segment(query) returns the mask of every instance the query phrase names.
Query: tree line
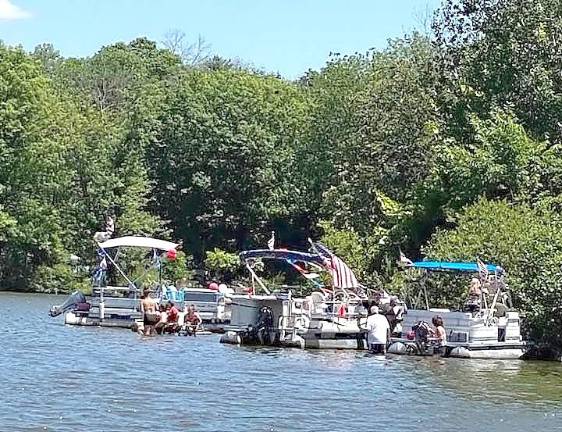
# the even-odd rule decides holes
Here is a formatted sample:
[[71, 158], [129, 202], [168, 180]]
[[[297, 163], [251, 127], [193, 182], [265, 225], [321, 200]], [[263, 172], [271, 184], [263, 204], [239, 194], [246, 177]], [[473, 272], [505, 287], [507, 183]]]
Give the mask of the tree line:
[[[184, 57], [176, 45], [164, 47], [144, 38], [103, 47], [90, 58], [64, 58], [50, 45], [40, 45], [32, 52], [0, 44], [0, 289], [26, 290], [72, 289], [87, 283], [87, 271], [77, 272], [68, 258], [75, 253], [86, 265], [93, 262], [92, 236], [108, 213], [117, 216], [116, 234], [157, 235], [180, 240], [195, 266], [202, 266], [209, 254], [265, 245], [273, 229], [279, 245], [305, 249], [307, 237], [321, 238], [348, 261], [365, 283], [398, 289], [407, 276], [395, 268], [399, 249], [412, 259], [485, 260], [504, 266], [516, 306], [524, 312], [533, 338], [562, 345], [561, 323], [562, 192], [562, 3], [556, 0], [445, 0], [426, 33], [412, 32], [389, 42], [386, 48], [353, 55], [330, 57], [320, 70], [310, 70], [294, 82], [224, 58], [210, 56]], [[429, 300], [441, 306], [458, 306], [463, 300], [464, 285], [434, 285]]]

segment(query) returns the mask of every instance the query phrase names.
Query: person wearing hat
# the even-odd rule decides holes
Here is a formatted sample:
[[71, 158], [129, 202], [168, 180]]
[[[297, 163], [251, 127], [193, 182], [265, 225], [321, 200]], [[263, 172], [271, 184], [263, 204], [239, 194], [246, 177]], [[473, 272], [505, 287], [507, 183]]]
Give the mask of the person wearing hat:
[[386, 317], [380, 314], [378, 306], [371, 306], [369, 315], [366, 322], [368, 349], [375, 354], [385, 354], [390, 332], [390, 328], [389, 323]]

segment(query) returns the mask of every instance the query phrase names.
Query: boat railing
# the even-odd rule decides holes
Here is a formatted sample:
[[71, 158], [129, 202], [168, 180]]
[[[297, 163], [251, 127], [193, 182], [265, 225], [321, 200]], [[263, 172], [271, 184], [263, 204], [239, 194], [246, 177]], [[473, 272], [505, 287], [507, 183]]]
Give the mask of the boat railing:
[[117, 286], [96, 286], [92, 288], [92, 293], [94, 296], [98, 295], [102, 303], [105, 297], [114, 297], [118, 294], [122, 294], [120, 297], [132, 299], [136, 300], [138, 297], [139, 289], [135, 287], [127, 286], [129, 287]]
[[362, 299], [355, 299], [352, 301], [343, 302], [339, 300], [325, 300], [320, 304], [321, 308], [318, 308], [318, 304], [314, 304], [310, 312], [311, 317], [319, 317], [331, 319], [337, 318], [354, 319], [368, 316], [367, 315], [367, 310], [362, 305]]

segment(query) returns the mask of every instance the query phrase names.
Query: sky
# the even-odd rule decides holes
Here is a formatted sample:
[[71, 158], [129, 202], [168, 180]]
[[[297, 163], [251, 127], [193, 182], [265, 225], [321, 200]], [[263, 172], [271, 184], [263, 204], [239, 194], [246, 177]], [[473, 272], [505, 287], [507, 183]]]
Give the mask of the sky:
[[235, 58], [269, 72], [277, 72], [289, 79], [297, 78], [309, 69], [321, 69], [331, 53], [350, 54], [366, 51], [371, 48], [384, 48], [389, 38], [399, 37], [414, 29], [423, 29], [428, 17], [440, 4], [440, 0], [0, 0], [0, 40], [9, 45], [21, 45], [29, 51], [41, 43], [50, 43], [66, 57], [91, 56], [103, 46], [120, 41], [127, 42], [141, 36], [160, 42], [164, 40], [167, 32], [177, 30], [186, 34], [187, 39], [195, 41], [201, 35], [210, 46], [210, 52], [227, 58]]

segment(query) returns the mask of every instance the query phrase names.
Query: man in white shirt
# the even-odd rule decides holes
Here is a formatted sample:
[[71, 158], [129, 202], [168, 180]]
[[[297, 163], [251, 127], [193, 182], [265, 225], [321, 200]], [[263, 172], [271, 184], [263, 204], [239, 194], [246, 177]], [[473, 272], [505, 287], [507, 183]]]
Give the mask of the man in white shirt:
[[370, 314], [367, 319], [366, 327], [367, 331], [367, 338], [368, 346], [371, 352], [376, 353], [385, 354], [390, 331], [390, 327], [387, 318], [379, 313], [379, 308], [376, 306], [372, 306], [370, 310]]

